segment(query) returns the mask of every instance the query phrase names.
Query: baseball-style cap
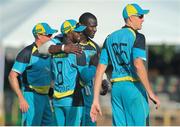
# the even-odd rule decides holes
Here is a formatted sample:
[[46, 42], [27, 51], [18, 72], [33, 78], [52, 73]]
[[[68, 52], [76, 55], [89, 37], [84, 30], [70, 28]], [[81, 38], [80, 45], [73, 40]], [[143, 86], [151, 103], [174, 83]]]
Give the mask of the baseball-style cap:
[[47, 35], [56, 33], [56, 32], [59, 30], [53, 29], [46, 23], [39, 23], [35, 25], [32, 31], [32, 32], [35, 37], [38, 33], [39, 34]]
[[69, 32], [70, 31], [81, 32], [86, 29], [86, 26], [78, 24], [76, 20], [71, 19], [69, 20], [64, 21], [62, 25], [61, 26], [61, 30], [62, 34], [65, 34]]
[[149, 13], [149, 10], [145, 10], [141, 8], [138, 4], [128, 4], [128, 6], [127, 4], [123, 10], [123, 18], [126, 19], [131, 16], [134, 15], [143, 15]]

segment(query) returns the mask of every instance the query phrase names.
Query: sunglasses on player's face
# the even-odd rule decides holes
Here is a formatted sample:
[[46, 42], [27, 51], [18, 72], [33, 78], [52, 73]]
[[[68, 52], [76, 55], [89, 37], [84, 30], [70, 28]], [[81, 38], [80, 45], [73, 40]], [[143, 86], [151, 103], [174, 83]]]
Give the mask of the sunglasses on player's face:
[[39, 34], [47, 37], [51, 37], [53, 35], [51, 34]]
[[51, 37], [52, 35], [52, 34], [48, 34], [44, 36]]
[[143, 19], [144, 17], [144, 15], [138, 15], [136, 16], [140, 19]]

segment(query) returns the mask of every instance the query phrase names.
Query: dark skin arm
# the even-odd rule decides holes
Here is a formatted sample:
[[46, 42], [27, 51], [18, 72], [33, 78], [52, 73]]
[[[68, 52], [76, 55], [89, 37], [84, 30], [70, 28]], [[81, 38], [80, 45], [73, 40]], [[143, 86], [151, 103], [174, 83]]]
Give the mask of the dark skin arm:
[[78, 45], [71, 42], [67, 42], [64, 47], [64, 51], [62, 51], [62, 45], [51, 45], [48, 50], [49, 50], [49, 54], [50, 52], [51, 54], [60, 52], [71, 53], [77, 54], [77, 55], [82, 53], [82, 49], [81, 46]]

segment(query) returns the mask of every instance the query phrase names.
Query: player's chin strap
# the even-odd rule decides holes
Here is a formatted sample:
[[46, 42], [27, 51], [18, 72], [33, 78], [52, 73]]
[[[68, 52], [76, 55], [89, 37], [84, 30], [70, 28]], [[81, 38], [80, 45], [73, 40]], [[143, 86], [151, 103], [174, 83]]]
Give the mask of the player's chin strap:
[[78, 68], [77, 65], [71, 64], [71, 66], [75, 68], [77, 70], [78, 76], [77, 77], [79, 81], [78, 82], [80, 86], [81, 84], [82, 88], [83, 86], [85, 90], [85, 94], [88, 96], [90, 96], [92, 94], [89, 86], [88, 85], [84, 85], [84, 83], [80, 80], [79, 79], [78, 75], [79, 77], [80, 75], [80, 73]]

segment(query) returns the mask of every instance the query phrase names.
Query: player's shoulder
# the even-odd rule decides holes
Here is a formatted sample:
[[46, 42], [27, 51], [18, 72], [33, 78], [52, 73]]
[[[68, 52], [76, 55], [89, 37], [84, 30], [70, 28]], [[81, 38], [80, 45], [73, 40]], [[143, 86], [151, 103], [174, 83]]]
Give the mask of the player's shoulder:
[[136, 38], [139, 39], [143, 39], [144, 41], [145, 38], [144, 34], [137, 32], [136, 33]]
[[89, 40], [91, 43], [91, 44], [94, 48], [99, 50], [100, 48], [98, 44], [96, 42], [89, 38]]
[[20, 51], [18, 54], [22, 55], [22, 56], [31, 54], [34, 47], [36, 47], [35, 43], [31, 43], [33, 44], [27, 46], [21, 50]]
[[142, 33], [136, 32], [136, 38], [134, 43], [134, 47], [138, 47], [144, 49], [145, 49], [146, 42], [145, 37]]
[[121, 33], [122, 35], [123, 30], [122, 32], [122, 29], [117, 29], [119, 30], [116, 30], [109, 34], [106, 38], [106, 40], [110, 40], [115, 37], [118, 37]]
[[28, 61], [30, 59], [32, 52], [33, 54], [33, 49], [36, 50], [37, 48], [35, 44], [36, 43], [32, 43], [32, 44], [27, 46], [21, 50], [20, 51], [18, 54], [16, 59], [19, 61], [24, 62]]

